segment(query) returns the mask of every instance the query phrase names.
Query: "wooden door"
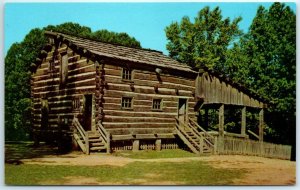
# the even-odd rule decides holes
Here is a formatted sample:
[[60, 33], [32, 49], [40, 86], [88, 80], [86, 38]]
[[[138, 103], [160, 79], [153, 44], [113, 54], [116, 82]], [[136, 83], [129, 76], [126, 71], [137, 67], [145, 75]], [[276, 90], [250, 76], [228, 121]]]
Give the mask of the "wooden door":
[[186, 108], [187, 104], [187, 99], [184, 99], [180, 98], [178, 104], [178, 117], [179, 121], [183, 122], [184, 124], [186, 121], [186, 116], [187, 112], [186, 110], [187, 106]]
[[49, 116], [48, 100], [42, 99], [41, 102], [42, 106], [41, 111], [41, 128], [45, 129], [48, 128], [48, 116], [49, 118], [48, 114]]
[[84, 105], [83, 122], [83, 126], [86, 131], [90, 131], [91, 130], [92, 120], [92, 96], [90, 93], [89, 95], [85, 95], [84, 98]]

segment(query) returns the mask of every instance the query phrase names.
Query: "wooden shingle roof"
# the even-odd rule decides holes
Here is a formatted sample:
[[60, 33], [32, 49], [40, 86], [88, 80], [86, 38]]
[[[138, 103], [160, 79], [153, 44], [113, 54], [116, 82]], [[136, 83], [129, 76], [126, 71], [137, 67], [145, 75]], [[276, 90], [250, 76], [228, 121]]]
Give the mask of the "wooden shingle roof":
[[161, 52], [153, 50], [138, 48], [133, 48], [120, 45], [111, 44], [88, 39], [55, 32], [48, 32], [48, 31], [44, 34], [51, 36], [61, 39], [63, 41], [84, 49], [84, 50], [96, 55], [112, 58], [125, 60], [134, 62], [147, 64], [155, 66], [179, 70], [188, 72], [197, 73], [191, 69], [188, 65], [180, 63], [177, 61], [165, 55]]

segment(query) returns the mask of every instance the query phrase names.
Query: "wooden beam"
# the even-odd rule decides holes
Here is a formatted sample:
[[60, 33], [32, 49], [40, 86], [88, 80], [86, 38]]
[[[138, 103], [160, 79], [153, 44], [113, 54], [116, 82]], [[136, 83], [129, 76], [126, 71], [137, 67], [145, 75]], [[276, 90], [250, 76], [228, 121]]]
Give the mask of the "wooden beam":
[[250, 134], [257, 138], [258, 140], [259, 138], [259, 136], [250, 130], [247, 130], [249, 134]]
[[242, 117], [241, 120], [241, 135], [245, 135], [246, 133], [246, 106], [244, 106], [241, 111], [242, 112], [242, 116], [240, 117]]
[[224, 137], [224, 104], [222, 104], [219, 109], [219, 136]]
[[259, 113], [259, 141], [263, 142], [263, 137], [264, 123], [264, 109], [261, 109]]

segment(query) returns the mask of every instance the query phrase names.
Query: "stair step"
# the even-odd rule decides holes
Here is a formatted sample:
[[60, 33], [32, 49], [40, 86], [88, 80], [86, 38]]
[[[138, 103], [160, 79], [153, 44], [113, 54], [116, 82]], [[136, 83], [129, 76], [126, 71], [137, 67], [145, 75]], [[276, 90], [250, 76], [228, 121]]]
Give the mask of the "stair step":
[[89, 139], [89, 142], [102, 142], [102, 139], [101, 141], [98, 137], [97, 139]]
[[95, 143], [91, 143], [92, 148], [93, 147], [98, 146], [104, 146], [106, 145], [102, 142], [97, 142]]
[[104, 146], [99, 146], [95, 147], [91, 147], [90, 150], [92, 151], [103, 150], [107, 148]]

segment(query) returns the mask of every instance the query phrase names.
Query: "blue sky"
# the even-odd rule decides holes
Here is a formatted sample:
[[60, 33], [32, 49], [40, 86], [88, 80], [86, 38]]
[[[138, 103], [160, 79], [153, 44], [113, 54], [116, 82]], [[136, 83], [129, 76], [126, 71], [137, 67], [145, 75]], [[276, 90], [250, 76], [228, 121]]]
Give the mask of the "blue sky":
[[[208, 6], [212, 9], [219, 6], [222, 11], [223, 18], [230, 16], [231, 20], [241, 15], [243, 19], [240, 23], [240, 28], [246, 33], [255, 15], [259, 4], [268, 7], [273, 3], [244, 2], [236, 3], [207, 3], [201, 2], [197, 3], [192, 3], [6, 3], [4, 13], [4, 55], [14, 42], [21, 42], [30, 30], [37, 27], [41, 28], [48, 25], [55, 25], [67, 22], [73, 22], [90, 27], [93, 31], [103, 29], [118, 32], [125, 32], [134, 37], [141, 42], [142, 47], [163, 51], [165, 55], [168, 53], [165, 47], [167, 42], [165, 35], [164, 28], [174, 21], [180, 21], [183, 16], [188, 16], [193, 19], [203, 7]], [[286, 3], [296, 12], [296, 5], [293, 3]]]

